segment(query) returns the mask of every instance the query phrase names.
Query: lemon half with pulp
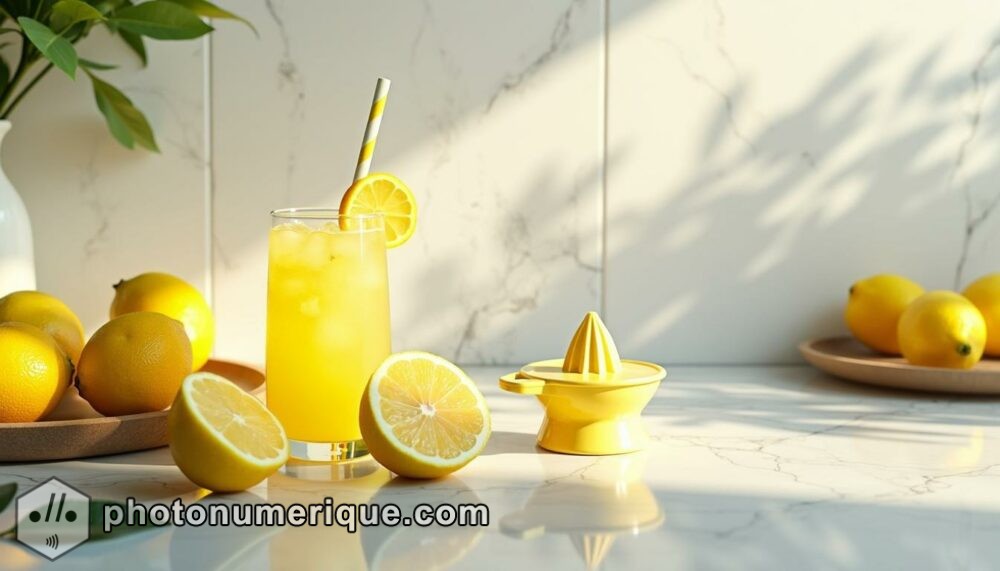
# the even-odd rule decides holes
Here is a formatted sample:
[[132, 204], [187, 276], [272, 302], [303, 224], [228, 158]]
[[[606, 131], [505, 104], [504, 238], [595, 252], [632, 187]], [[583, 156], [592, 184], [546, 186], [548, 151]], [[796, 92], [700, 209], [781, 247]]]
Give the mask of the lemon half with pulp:
[[483, 449], [490, 435], [490, 415], [483, 396], [470, 378], [459, 368], [441, 357], [425, 352], [412, 351], [393, 354], [387, 358], [373, 374], [361, 399], [360, 426], [365, 443], [376, 460], [391, 471], [399, 475], [415, 478], [436, 478], [457, 470], [472, 461]]
[[216, 492], [229, 492], [245, 490], [257, 484], [278, 470], [288, 460], [289, 446], [285, 431], [275, 416], [256, 398], [221, 376], [206, 372], [198, 372], [190, 375], [184, 380], [168, 416], [168, 424], [171, 452], [176, 464], [191, 481], [200, 486]]

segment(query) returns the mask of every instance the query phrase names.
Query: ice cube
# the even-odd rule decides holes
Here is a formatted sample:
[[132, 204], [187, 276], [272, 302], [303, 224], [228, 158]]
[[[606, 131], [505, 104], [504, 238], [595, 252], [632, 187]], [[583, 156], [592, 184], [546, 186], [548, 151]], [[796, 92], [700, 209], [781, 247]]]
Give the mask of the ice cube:
[[345, 232], [332, 237], [330, 242], [331, 252], [335, 258], [346, 259], [358, 259], [364, 256], [364, 244], [362, 241], [362, 235], [354, 232]]
[[341, 229], [338, 222], [327, 222], [322, 225], [320, 229], [325, 232], [331, 234], [339, 234], [341, 231]]
[[300, 304], [300, 310], [302, 314], [311, 317], [317, 317], [320, 313], [320, 301], [318, 296], [311, 296]]
[[308, 235], [302, 248], [302, 257], [303, 263], [315, 268], [322, 267], [331, 262], [333, 258], [333, 254], [330, 246], [332, 235], [326, 232], [320, 231], [313, 231]]
[[297, 273], [289, 272], [273, 280], [277, 294], [286, 299], [293, 299], [304, 295], [309, 286], [309, 281], [306, 276], [296, 275]]
[[272, 253], [276, 254], [283, 257], [292, 254], [300, 249], [309, 235], [309, 229], [305, 224], [294, 222], [292, 223], [287, 223], [274, 227], [271, 231], [270, 245]]

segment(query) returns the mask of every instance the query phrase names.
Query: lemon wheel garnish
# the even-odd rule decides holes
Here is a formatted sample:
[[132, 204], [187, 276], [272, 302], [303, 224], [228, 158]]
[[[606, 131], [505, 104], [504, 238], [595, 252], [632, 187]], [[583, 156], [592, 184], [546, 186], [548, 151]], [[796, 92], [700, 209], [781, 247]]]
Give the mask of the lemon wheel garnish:
[[362, 398], [360, 421], [363, 438], [375, 459], [396, 474], [416, 478], [436, 478], [457, 470], [477, 457], [484, 447], [490, 435], [490, 415], [483, 396], [470, 378], [455, 365], [438, 356], [423, 352], [414, 351], [394, 354], [387, 358], [373, 374]]
[[171, 451], [177, 465], [187, 477], [200, 486], [215, 491], [238, 491], [252, 487], [279, 469], [288, 459], [288, 441], [284, 430], [277, 418], [255, 397], [247, 393], [231, 382], [213, 373], [199, 372], [188, 376], [184, 381], [169, 414], [169, 426]]
[[[356, 181], [345, 194], [341, 202], [339, 212], [343, 216], [379, 213], [383, 214], [388, 248], [395, 248], [406, 242], [412, 235], [415, 230], [417, 218], [417, 206], [415, 197], [409, 188], [397, 177], [386, 173], [373, 173]], [[349, 225], [342, 224], [342, 229], [350, 229]]]

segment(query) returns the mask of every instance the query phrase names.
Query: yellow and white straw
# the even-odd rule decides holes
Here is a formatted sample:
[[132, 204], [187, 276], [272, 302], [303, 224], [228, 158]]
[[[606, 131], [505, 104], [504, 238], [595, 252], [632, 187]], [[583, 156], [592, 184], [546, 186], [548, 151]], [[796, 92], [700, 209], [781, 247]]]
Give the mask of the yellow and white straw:
[[377, 83], [369, 117], [365, 131], [362, 145], [357, 164], [354, 180], [356, 181], [368, 175], [375, 147], [381, 121], [384, 111], [390, 85], [390, 79], [379, 77]]

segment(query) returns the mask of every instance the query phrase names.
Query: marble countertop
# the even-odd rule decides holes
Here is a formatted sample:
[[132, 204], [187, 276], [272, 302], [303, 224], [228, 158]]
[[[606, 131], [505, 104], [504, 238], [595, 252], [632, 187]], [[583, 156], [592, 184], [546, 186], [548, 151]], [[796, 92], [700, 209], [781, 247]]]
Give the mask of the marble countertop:
[[[674, 367], [644, 415], [654, 443], [642, 453], [607, 457], [580, 457], [547, 453], [533, 446], [542, 411], [534, 398], [502, 393], [495, 384], [501, 368], [468, 368], [484, 390], [493, 414], [493, 435], [483, 455], [450, 478], [432, 482], [403, 482], [372, 463], [357, 464], [354, 479], [341, 480], [341, 467], [294, 466], [249, 491], [222, 499], [206, 497], [173, 466], [167, 449], [69, 462], [0, 466], [0, 482], [17, 481], [24, 489], [55, 475], [95, 497], [120, 500], [130, 495], [144, 501], [223, 501], [320, 503], [327, 495], [339, 502], [484, 503], [490, 507], [490, 524], [484, 528], [367, 528], [352, 534], [342, 528], [159, 528], [115, 539], [86, 543], [49, 566], [72, 568], [232, 569], [259, 568], [427, 569], [431, 568], [508, 569], [730, 569], [825, 568], [988, 569], [1000, 560], [1000, 401], [891, 392], [838, 381], [805, 367]], [[44, 561], [12, 541], [0, 541], [0, 567], [20, 569], [42, 567]], [[13, 521], [9, 510], [0, 519], [3, 529]]]

